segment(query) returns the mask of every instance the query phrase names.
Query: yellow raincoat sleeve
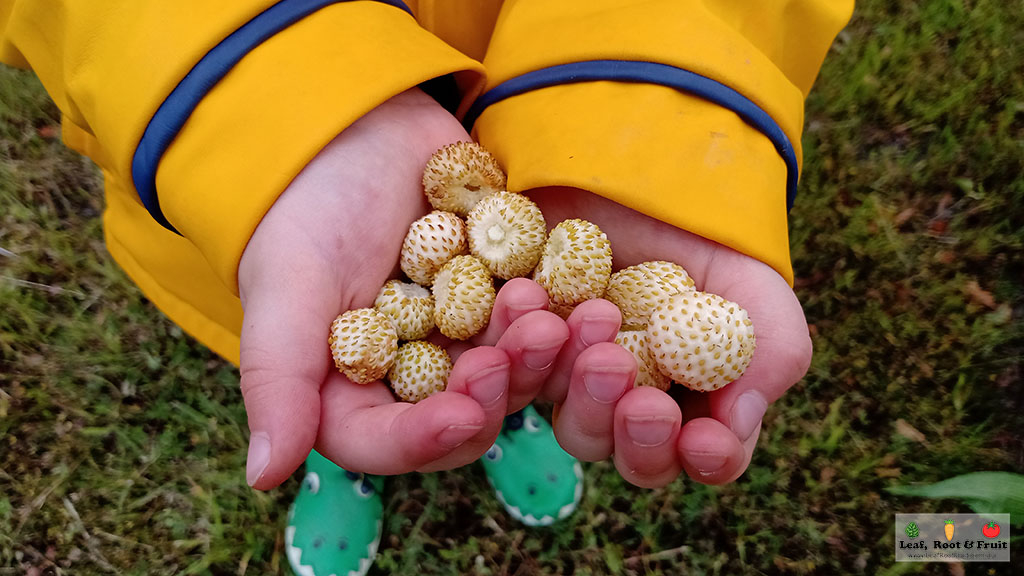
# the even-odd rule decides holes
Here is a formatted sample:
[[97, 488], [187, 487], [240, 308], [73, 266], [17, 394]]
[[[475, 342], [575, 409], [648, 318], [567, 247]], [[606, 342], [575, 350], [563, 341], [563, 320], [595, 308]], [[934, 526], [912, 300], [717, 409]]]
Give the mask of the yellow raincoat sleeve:
[[853, 0], [651, 0], [627, 2], [612, 0], [510, 0], [503, 5], [484, 62], [489, 77], [483, 96], [464, 114], [477, 139], [496, 154], [509, 174], [508, 187], [517, 191], [546, 186], [568, 186], [588, 190], [676, 226], [710, 238], [767, 263], [792, 283], [786, 212], [797, 188], [804, 101], [830, 44], [851, 16]]
[[[211, 273], [237, 295], [237, 263], [251, 234], [271, 204], [307, 162], [345, 127], [390, 97], [433, 78], [453, 74], [468, 98], [483, 74], [480, 65], [421, 28], [402, 1], [253, 0], [210, 1], [206, 0], [0, 0], [0, 59], [9, 64], [32, 68], [64, 115], [64, 139], [70, 146], [91, 156], [105, 172], [109, 207], [127, 213], [137, 209], [140, 201], [155, 221], [181, 235], [160, 237], [147, 224], [111, 222], [130, 256], [155, 249], [131, 244], [161, 242], [177, 245], [183, 237], [208, 262]], [[118, 208], [129, 196], [136, 208]], [[197, 300], [196, 294], [185, 294], [183, 300]]]

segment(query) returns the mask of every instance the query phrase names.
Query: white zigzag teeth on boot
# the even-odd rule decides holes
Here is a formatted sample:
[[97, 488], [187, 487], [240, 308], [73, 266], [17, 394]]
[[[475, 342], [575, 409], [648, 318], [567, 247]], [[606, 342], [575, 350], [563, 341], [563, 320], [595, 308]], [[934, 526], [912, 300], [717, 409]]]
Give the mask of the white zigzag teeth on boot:
[[[287, 526], [285, 532], [286, 553], [293, 569], [300, 576], [316, 576], [312, 566], [301, 564], [302, 549], [293, 544], [296, 530], [296, 526]], [[377, 537], [367, 545], [367, 556], [360, 559], [358, 569], [349, 571], [347, 576], [365, 576], [375, 560], [382, 533], [382, 520], [377, 520]], [[333, 572], [330, 576], [336, 576]]]
[[577, 481], [574, 491], [574, 497], [572, 502], [563, 506], [560, 510], [558, 515], [558, 519], [564, 519], [574, 512], [582, 498], [583, 490], [583, 471], [579, 462], [574, 463], [574, 464], [574, 471]]
[[558, 516], [559, 519], [564, 519], [574, 512], [582, 498], [583, 492], [583, 480], [584, 480], [582, 467], [579, 462], [574, 462], [574, 471], [577, 481], [574, 492], [574, 498], [572, 503], [567, 504], [560, 509]]
[[375, 560], [382, 533], [382, 519], [378, 519], [377, 524], [377, 536], [372, 542], [367, 545], [367, 557], [360, 559], [359, 569], [348, 572], [348, 576], [364, 576], [369, 570]]
[[301, 564], [302, 549], [293, 545], [296, 528], [293, 526], [287, 526], [285, 531], [286, 549], [286, 553], [289, 559], [292, 568], [297, 574], [297, 576], [316, 576], [311, 565], [305, 565]]
[[[505, 508], [513, 518], [528, 526], [534, 527], [539, 526], [548, 526], [554, 523], [556, 518], [550, 515], [545, 515], [539, 518], [531, 514], [523, 514], [520, 508], [509, 504], [500, 490], [495, 490], [495, 494], [499, 501]], [[574, 503], [572, 506], [575, 507]]]
[[573, 502], [565, 505], [561, 508], [558, 514], [558, 519], [563, 519], [567, 517], [573, 513], [577, 507], [577, 503]]

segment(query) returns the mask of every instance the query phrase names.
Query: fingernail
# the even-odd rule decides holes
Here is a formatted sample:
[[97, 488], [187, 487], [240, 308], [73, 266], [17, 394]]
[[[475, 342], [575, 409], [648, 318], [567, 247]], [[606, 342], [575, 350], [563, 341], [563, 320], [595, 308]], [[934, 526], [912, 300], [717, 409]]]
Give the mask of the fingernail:
[[584, 385], [591, 397], [600, 404], [609, 404], [615, 402], [624, 394], [630, 371], [605, 368], [603, 369], [591, 369], [586, 371], [583, 376]]
[[264, 432], [258, 432], [251, 435], [247, 454], [246, 475], [247, 484], [251, 487], [255, 485], [262, 477], [266, 468], [269, 464], [271, 455], [271, 445], [269, 435]]
[[708, 476], [717, 472], [723, 468], [727, 460], [726, 456], [717, 453], [695, 452], [687, 452], [687, 461], [703, 476]]
[[453, 449], [461, 445], [482, 429], [481, 425], [470, 425], [451, 425], [441, 431], [437, 436], [437, 441], [442, 445], [448, 448]]
[[604, 317], [584, 317], [581, 324], [579, 337], [583, 344], [588, 347], [594, 344], [613, 340], [618, 330], [619, 324], [618, 320], [614, 318]]
[[482, 370], [467, 380], [470, 396], [483, 406], [488, 406], [501, 398], [507, 389], [509, 376], [509, 365], [501, 365]]
[[731, 420], [733, 431], [741, 441], [746, 441], [758, 427], [767, 409], [767, 401], [758, 391], [750, 390], [740, 395], [733, 407]]
[[628, 435], [635, 444], [645, 447], [652, 447], [661, 445], [669, 439], [673, 431], [678, 425], [673, 419], [662, 417], [626, 417], [626, 430]]
[[540, 371], [550, 368], [553, 364], [561, 347], [561, 344], [553, 346], [548, 345], [544, 347], [524, 348], [522, 355], [523, 360], [527, 367], [533, 370]]

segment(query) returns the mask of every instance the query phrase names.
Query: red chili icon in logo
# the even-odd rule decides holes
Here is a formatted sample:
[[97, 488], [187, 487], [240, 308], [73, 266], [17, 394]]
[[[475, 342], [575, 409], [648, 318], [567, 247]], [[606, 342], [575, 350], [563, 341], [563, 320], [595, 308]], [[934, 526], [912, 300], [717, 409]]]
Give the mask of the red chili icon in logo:
[[995, 538], [999, 535], [1000, 531], [1000, 527], [997, 523], [993, 522], [989, 522], [982, 527], [982, 532], [985, 537], [990, 538]]

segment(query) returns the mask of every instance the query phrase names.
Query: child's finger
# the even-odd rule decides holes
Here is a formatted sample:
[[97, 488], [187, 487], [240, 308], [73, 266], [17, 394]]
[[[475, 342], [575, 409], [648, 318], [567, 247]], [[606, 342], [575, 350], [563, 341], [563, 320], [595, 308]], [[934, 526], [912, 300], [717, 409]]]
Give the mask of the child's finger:
[[395, 402], [389, 389], [381, 382], [357, 385], [340, 376], [331, 376], [322, 391], [323, 407], [321, 432], [317, 447], [320, 452], [348, 469], [377, 474], [398, 474], [415, 470], [428, 471], [454, 468], [475, 461], [491, 446], [500, 431], [506, 411], [511, 363], [505, 353], [493, 347], [478, 347], [465, 351], [453, 367], [446, 391], [415, 404]]
[[661, 487], [673, 481], [679, 475], [680, 467], [676, 450], [676, 440], [680, 433], [682, 415], [678, 404], [664, 392], [652, 387], [638, 387], [626, 393], [616, 406], [614, 426], [614, 459], [616, 466], [623, 478], [637, 486], [648, 488]]
[[241, 387], [247, 412], [250, 435], [246, 474], [248, 483], [258, 489], [269, 489], [283, 482], [301, 465], [313, 447], [317, 435], [320, 411], [319, 388], [331, 368], [325, 333], [315, 327], [327, 328], [322, 318], [331, 316], [330, 312], [317, 309], [317, 305], [302, 304], [255, 290], [248, 294], [241, 338], [240, 359]]
[[548, 296], [543, 287], [531, 280], [524, 278], [514, 278], [505, 283], [497, 293], [488, 326], [479, 334], [472, 338], [473, 343], [480, 346], [491, 346], [495, 345], [512, 323], [523, 315], [536, 310], [548, 310]]
[[715, 282], [708, 288], [745, 307], [753, 323], [756, 340], [756, 346], [753, 357], [743, 376], [732, 383], [709, 395], [708, 400], [711, 416], [728, 426], [741, 443], [750, 438], [759, 427], [768, 405], [777, 399], [807, 372], [812, 354], [811, 342], [802, 308], [792, 290], [776, 272], [760, 262], [741, 256], [731, 256], [738, 262], [732, 266], [730, 258], [723, 258], [711, 277]]
[[316, 448], [322, 454], [347, 470], [382, 475], [402, 474], [414, 471], [444, 457], [488, 427], [488, 418], [483, 409], [472, 397], [456, 392], [441, 392], [415, 404], [394, 401], [384, 384], [356, 385], [339, 374], [331, 374], [321, 391], [321, 428]]
[[540, 398], [556, 403], [564, 402], [570, 386], [570, 381], [577, 358], [586, 348], [597, 343], [614, 341], [621, 323], [621, 315], [617, 307], [607, 300], [597, 299], [581, 303], [572, 312], [566, 322], [570, 335], [569, 339], [563, 347], [540, 394]]
[[715, 485], [732, 482], [744, 472], [749, 464], [760, 431], [756, 431], [742, 444], [723, 423], [711, 418], [698, 418], [688, 422], [683, 428], [676, 444], [679, 460], [689, 476], [698, 482]]
[[535, 398], [549, 375], [560, 350], [569, 337], [569, 332], [563, 320], [553, 313], [543, 310], [537, 310], [523, 315], [512, 323], [497, 342], [496, 347], [507, 354], [511, 362], [511, 377], [508, 408], [509, 412], [520, 410]]
[[418, 469], [423, 472], [451, 469], [469, 464], [481, 457], [494, 442], [501, 430], [504, 419], [507, 413], [508, 395], [511, 362], [505, 353], [495, 348], [482, 346], [471, 349], [462, 354], [453, 368], [448, 380], [447, 391], [467, 395], [479, 403], [485, 414], [485, 425], [480, 431], [463, 444], [447, 455]]
[[637, 368], [633, 355], [618, 345], [606, 342], [593, 345], [580, 353], [575, 364], [565, 402], [559, 406], [553, 426], [559, 442], [566, 451], [582, 461], [598, 461], [607, 458], [614, 450], [614, 418], [617, 401], [633, 386]]

